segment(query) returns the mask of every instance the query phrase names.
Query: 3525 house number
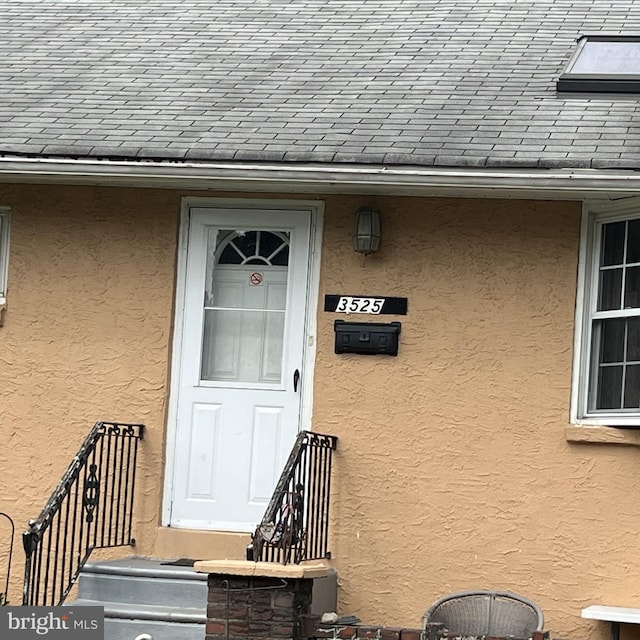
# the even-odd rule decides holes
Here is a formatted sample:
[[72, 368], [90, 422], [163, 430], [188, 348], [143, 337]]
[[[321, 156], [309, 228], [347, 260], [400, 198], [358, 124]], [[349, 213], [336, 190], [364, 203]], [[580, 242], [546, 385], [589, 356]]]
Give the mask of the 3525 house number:
[[338, 301], [335, 311], [342, 313], [363, 313], [374, 314], [376, 315], [381, 313], [385, 300], [384, 298], [355, 297], [347, 296], [341, 296]]
[[347, 313], [357, 313], [377, 315], [407, 315], [407, 298], [383, 296], [348, 295], [336, 294], [325, 294], [324, 311], [330, 312]]

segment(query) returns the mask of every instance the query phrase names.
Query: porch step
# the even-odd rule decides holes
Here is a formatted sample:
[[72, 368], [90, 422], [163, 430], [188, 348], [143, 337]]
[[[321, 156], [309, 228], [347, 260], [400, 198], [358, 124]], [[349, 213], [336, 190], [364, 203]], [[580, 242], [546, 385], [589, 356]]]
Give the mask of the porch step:
[[77, 600], [72, 604], [79, 606], [103, 606], [105, 613], [105, 640], [133, 640], [141, 633], [150, 634], [154, 640], [203, 640], [205, 633], [207, 590], [207, 575], [195, 573], [191, 567], [166, 563], [172, 561], [131, 557], [122, 559], [87, 564], [80, 575]]
[[78, 597], [82, 599], [151, 605], [165, 605], [169, 603], [175, 607], [206, 607], [207, 597], [207, 575], [196, 573], [191, 567], [163, 564], [168, 561], [134, 558], [86, 564], [80, 576]]
[[105, 640], [133, 640], [139, 635], [145, 633], [151, 635], [154, 640], [203, 640], [205, 631], [206, 613], [200, 608], [191, 608], [149, 605], [128, 605], [124, 603], [87, 600], [78, 600], [74, 602], [74, 606], [104, 606], [105, 624]]

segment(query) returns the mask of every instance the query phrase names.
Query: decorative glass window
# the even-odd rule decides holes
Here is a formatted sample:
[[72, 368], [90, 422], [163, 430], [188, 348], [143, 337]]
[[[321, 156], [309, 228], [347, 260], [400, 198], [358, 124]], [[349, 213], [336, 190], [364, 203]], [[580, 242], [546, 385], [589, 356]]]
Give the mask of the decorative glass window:
[[0, 305], [4, 305], [6, 300], [9, 242], [9, 229], [10, 217], [9, 210], [0, 208]]
[[218, 264], [288, 266], [289, 240], [288, 233], [280, 232], [261, 231], [224, 231], [220, 232], [216, 254]]
[[587, 419], [602, 424], [640, 426], [640, 205], [629, 211], [629, 205], [622, 205], [617, 212], [605, 211], [593, 214], [587, 219], [588, 231], [583, 250], [584, 259], [581, 268], [581, 279], [584, 291], [583, 316], [579, 337], [578, 396], [577, 419]]
[[594, 36], [582, 36], [578, 41], [578, 47], [557, 82], [557, 91], [592, 92], [609, 92], [636, 93], [640, 92], [640, 36], [617, 36], [598, 35]]

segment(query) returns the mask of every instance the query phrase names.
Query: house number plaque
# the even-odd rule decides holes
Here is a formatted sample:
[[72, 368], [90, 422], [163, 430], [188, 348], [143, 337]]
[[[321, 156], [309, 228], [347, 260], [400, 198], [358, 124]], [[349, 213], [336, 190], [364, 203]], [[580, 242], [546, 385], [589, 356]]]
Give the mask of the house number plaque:
[[325, 295], [325, 300], [324, 311], [349, 314], [353, 313], [379, 315], [385, 314], [400, 315], [407, 315], [407, 298], [379, 296], [347, 295]]

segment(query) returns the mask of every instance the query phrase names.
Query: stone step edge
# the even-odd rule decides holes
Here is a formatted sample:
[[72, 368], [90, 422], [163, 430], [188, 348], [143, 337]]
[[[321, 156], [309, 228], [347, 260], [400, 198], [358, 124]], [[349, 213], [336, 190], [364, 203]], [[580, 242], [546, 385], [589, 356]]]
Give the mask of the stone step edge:
[[193, 623], [205, 625], [206, 621], [206, 611], [201, 608], [173, 607], [161, 605], [128, 605], [124, 603], [99, 601], [80, 599], [65, 606], [96, 606], [103, 607], [105, 619], [143, 620], [184, 624]]
[[163, 565], [155, 564], [154, 566], [144, 567], [105, 564], [100, 562], [85, 564], [80, 575], [84, 574], [91, 575], [116, 575], [125, 577], [146, 578], [168, 578], [178, 580], [186, 580], [207, 581], [207, 575], [195, 572], [192, 568], [175, 565]]

